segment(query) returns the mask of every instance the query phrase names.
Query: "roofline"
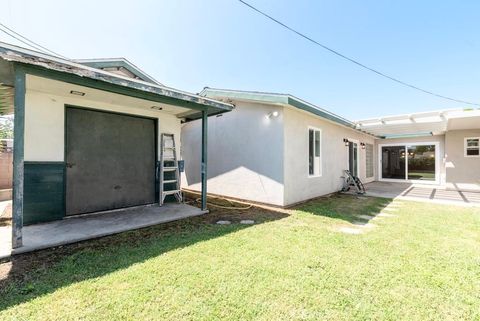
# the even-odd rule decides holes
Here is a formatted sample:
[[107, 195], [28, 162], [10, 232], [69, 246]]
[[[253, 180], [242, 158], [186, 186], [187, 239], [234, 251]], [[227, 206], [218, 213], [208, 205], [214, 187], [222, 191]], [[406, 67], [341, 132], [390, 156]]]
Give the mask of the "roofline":
[[378, 137], [370, 133], [358, 129], [355, 123], [347, 119], [299, 98], [290, 94], [275, 93], [254, 91], [249, 91], [226, 89], [212, 88], [206, 87], [198, 94], [201, 95], [213, 94], [213, 98], [217, 94], [223, 98], [242, 99], [263, 103], [287, 105], [294, 107], [333, 122], [370, 136]]
[[87, 63], [108, 62], [122, 62], [128, 66], [128, 65], [132, 67], [142, 76], [148, 80], [155, 83], [164, 86], [161, 83], [138, 67], [138, 66], [131, 62], [127, 59], [123, 57], [119, 57], [117, 58], [100, 58], [78, 59], [74, 59], [71, 61], [77, 62], [82, 64]]
[[[67, 74], [75, 74], [70, 67], [78, 68], [86, 72], [78, 76], [133, 89], [138, 90], [152, 94], [163, 96], [218, 109], [226, 111], [230, 111], [234, 106], [231, 104], [176, 89], [169, 87], [127, 77], [106, 71], [94, 68], [66, 59], [61, 58], [25, 48], [2, 42], [0, 42], [0, 58], [8, 61], [30, 65]], [[35, 57], [66, 66], [68, 66], [67, 70], [62, 70], [46, 65], [45, 61], [41, 61], [36, 64], [28, 60], [20, 54], [22, 54]], [[94, 77], [94, 75], [101, 75], [101, 77]], [[185, 96], [180, 99], [179, 96]], [[162, 91], [166, 93], [157, 92]]]

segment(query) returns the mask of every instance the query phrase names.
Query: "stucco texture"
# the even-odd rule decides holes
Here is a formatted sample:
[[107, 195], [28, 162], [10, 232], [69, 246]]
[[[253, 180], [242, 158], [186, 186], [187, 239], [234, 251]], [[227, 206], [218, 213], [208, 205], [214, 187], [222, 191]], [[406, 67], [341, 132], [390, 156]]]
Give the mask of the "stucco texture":
[[[232, 111], [219, 116], [213, 116], [208, 118], [208, 165], [207, 172], [209, 193], [276, 205], [283, 205], [283, 132], [283, 122], [282, 107], [278, 107], [246, 102], [236, 102], [236, 108]], [[185, 167], [185, 172], [182, 178], [182, 187], [194, 190], [200, 190], [200, 175], [201, 139], [201, 121], [195, 121], [184, 124], [182, 128], [182, 158], [186, 160]], [[271, 111], [278, 111], [279, 115], [275, 117], [266, 117]]]
[[[365, 149], [360, 148], [360, 143], [374, 144], [374, 138], [355, 130], [338, 125], [324, 119], [296, 109], [284, 107], [284, 127], [285, 165], [284, 169], [285, 175], [285, 194], [284, 205], [289, 205], [323, 195], [338, 191], [343, 187], [343, 171], [348, 168], [348, 149], [343, 142], [343, 138], [358, 142], [359, 160], [359, 177], [363, 182], [368, 181], [366, 177], [366, 164]], [[321, 130], [321, 157], [322, 175], [317, 177], [309, 177], [308, 172], [308, 127], [314, 127]]]
[[466, 157], [464, 153], [465, 153], [464, 139], [467, 137], [480, 137], [480, 129], [476, 129], [472, 130], [458, 130], [448, 131], [445, 136], [446, 171], [446, 183], [460, 185], [467, 184], [474, 184], [480, 187], [480, 157]]
[[43, 92], [27, 88], [29, 79], [27, 79], [27, 86], [25, 110], [25, 161], [64, 161], [65, 113], [65, 106], [69, 105], [107, 111], [150, 117], [158, 119], [159, 133], [175, 133], [176, 143], [179, 147], [181, 143], [180, 139], [181, 129], [180, 120], [175, 116], [167, 114], [162, 114], [153, 110], [144, 109], [123, 105], [108, 103], [108, 97], [115, 94], [105, 93], [102, 101], [88, 99], [77, 96]]
[[[374, 144], [373, 137], [331, 122], [306, 112], [300, 112], [297, 108], [241, 101], [235, 101], [236, 109], [219, 117], [210, 117], [208, 124], [208, 192], [214, 194], [263, 203], [285, 206], [340, 190], [343, 183], [343, 170], [348, 169], [348, 149], [344, 146], [343, 138], [353, 139], [359, 142]], [[186, 171], [182, 179], [183, 187], [195, 190], [200, 188], [200, 178], [198, 170], [200, 166], [200, 121], [195, 121], [182, 125], [182, 156], [186, 161]], [[309, 177], [308, 162], [308, 131], [309, 125], [322, 130], [321, 146], [322, 152], [322, 177]], [[361, 180], [365, 180], [365, 151], [359, 147], [359, 168]], [[279, 112], [277, 117], [267, 117], [267, 115], [275, 111]]]

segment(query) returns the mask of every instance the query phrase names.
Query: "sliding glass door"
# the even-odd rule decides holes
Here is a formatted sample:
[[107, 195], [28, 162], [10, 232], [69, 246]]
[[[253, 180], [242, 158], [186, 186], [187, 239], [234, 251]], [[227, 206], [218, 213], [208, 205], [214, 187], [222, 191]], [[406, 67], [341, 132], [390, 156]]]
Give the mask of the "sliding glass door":
[[435, 145], [418, 145], [414, 146], [408, 146], [408, 180], [435, 181], [436, 171], [435, 173], [436, 164]]
[[438, 173], [437, 172], [437, 144], [397, 144], [395, 145], [380, 145], [380, 155], [381, 179], [386, 180], [410, 181], [417, 182], [437, 182]]

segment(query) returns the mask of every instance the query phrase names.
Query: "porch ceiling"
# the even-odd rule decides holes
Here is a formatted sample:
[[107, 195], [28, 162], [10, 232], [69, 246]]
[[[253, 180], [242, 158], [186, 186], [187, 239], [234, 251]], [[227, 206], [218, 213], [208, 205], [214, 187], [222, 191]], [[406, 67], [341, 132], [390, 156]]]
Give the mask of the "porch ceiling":
[[[58, 96], [81, 99], [81, 104], [86, 104], [88, 105], [83, 107], [89, 107], [87, 102], [91, 101], [99, 103], [104, 103], [110, 105], [130, 107], [149, 111], [155, 114], [169, 114], [181, 117], [186, 113], [193, 111], [189, 108], [168, 104], [164, 104], [157, 102], [123, 95], [64, 82], [45, 78], [37, 76], [27, 75], [27, 80], [26, 85], [27, 91], [34, 91]], [[83, 96], [73, 95], [71, 91], [83, 93], [85, 94]]]

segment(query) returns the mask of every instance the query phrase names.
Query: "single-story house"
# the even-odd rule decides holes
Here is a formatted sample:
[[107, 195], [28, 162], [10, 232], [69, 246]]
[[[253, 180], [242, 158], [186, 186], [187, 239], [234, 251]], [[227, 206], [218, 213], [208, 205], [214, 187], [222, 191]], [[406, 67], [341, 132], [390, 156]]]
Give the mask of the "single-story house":
[[[453, 110], [384, 117], [359, 121], [351, 121], [291, 95], [274, 93], [205, 88], [199, 95], [235, 104], [233, 112], [209, 118], [208, 181], [209, 193], [280, 206], [287, 206], [313, 198], [341, 190], [344, 179], [344, 170], [349, 170], [363, 182], [383, 181], [431, 184], [453, 188], [480, 190], [480, 110]], [[200, 165], [192, 156], [197, 154], [199, 139], [196, 134], [200, 125], [197, 120], [183, 124], [182, 131], [183, 158], [187, 160], [185, 173], [182, 181], [184, 188], [194, 190], [200, 189], [200, 176], [194, 170]]]
[[[149, 204], [159, 203], [160, 182], [159, 171], [161, 164], [160, 138], [162, 134], [174, 134], [177, 150], [181, 145], [181, 121], [200, 119], [204, 126], [197, 133], [200, 154], [192, 156], [197, 162], [199, 175], [206, 175], [207, 117], [231, 110], [233, 105], [164, 86], [124, 59], [109, 59], [67, 60], [0, 42], [0, 81], [4, 92], [10, 91], [12, 95], [4, 95], [1, 107], [2, 114], [14, 114], [13, 182], [12, 243], [14, 248], [22, 246], [22, 229], [24, 225], [60, 219], [83, 214]], [[206, 181], [204, 178], [202, 206], [206, 210]]]

